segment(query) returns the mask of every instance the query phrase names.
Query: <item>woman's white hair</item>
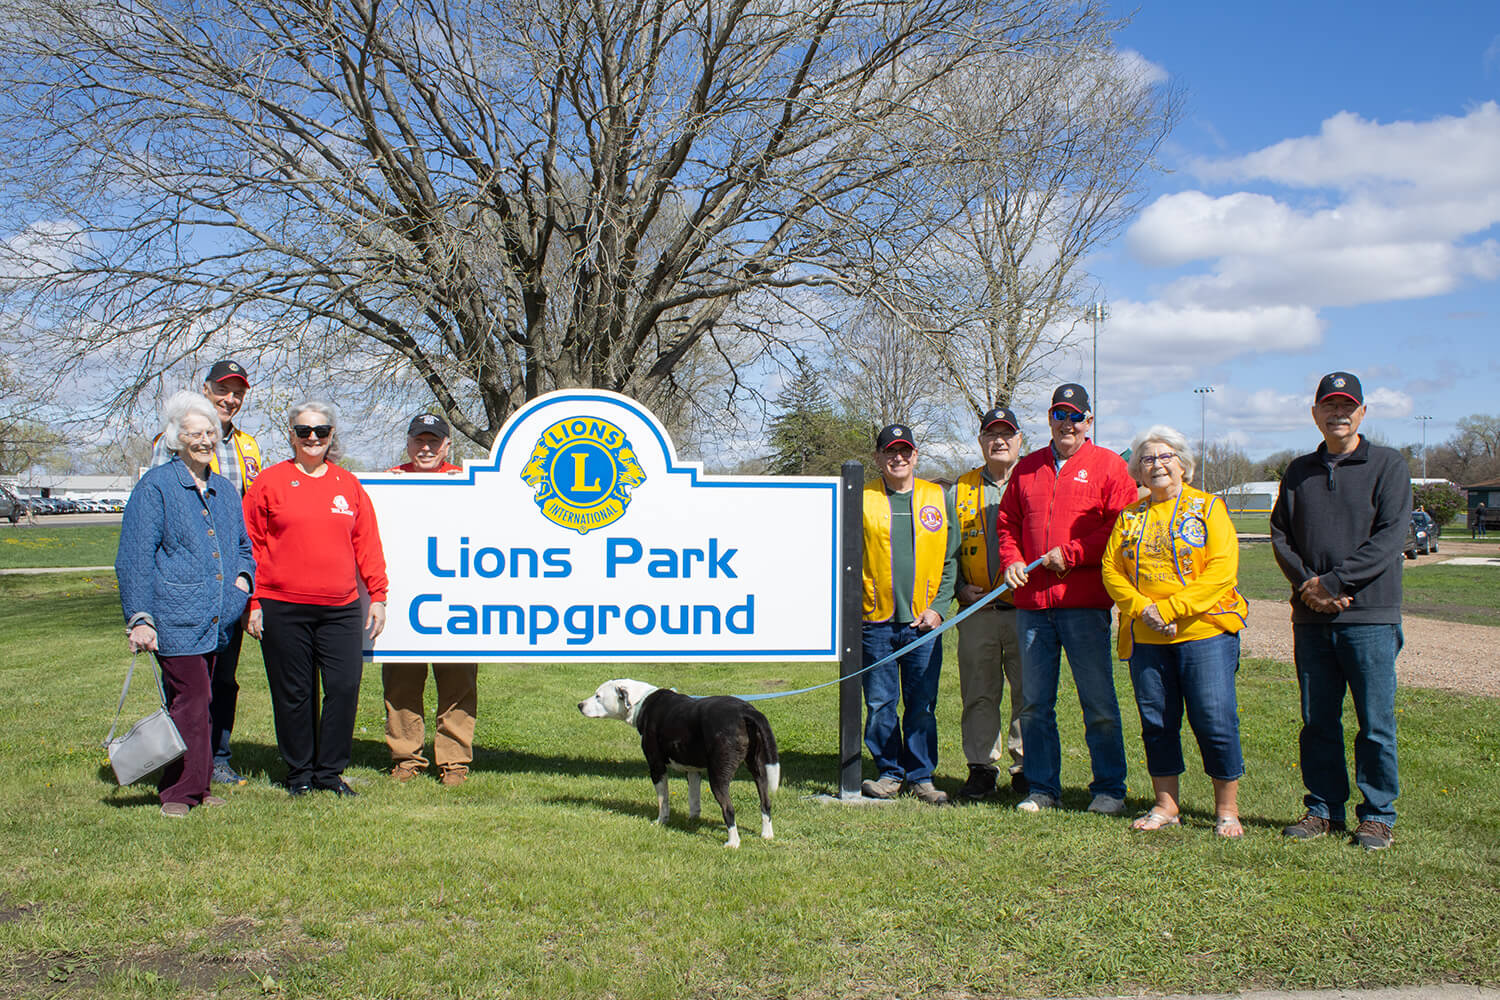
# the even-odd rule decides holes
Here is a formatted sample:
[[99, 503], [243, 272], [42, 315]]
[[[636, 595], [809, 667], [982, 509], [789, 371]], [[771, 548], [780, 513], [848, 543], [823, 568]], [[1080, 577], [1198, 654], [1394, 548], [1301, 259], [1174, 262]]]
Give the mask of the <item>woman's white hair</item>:
[[1156, 425], [1136, 435], [1130, 444], [1131, 456], [1128, 466], [1130, 472], [1137, 482], [1144, 485], [1145, 480], [1142, 474], [1140, 459], [1144, 446], [1152, 442], [1158, 442], [1165, 445], [1177, 455], [1183, 469], [1183, 482], [1191, 482], [1195, 471], [1195, 463], [1190, 444], [1183, 434], [1170, 426]]
[[221, 435], [221, 422], [218, 413], [206, 397], [199, 392], [181, 391], [171, 396], [164, 404], [160, 415], [162, 422], [161, 435], [164, 449], [175, 454], [183, 448], [180, 436], [182, 420], [190, 414], [206, 417], [210, 424], [216, 445]]
[[320, 414], [325, 422], [334, 428], [325, 457], [328, 462], [337, 462], [343, 453], [339, 434], [337, 428], [337, 413], [331, 404], [318, 400], [305, 400], [290, 406], [286, 412], [286, 423], [295, 454], [295, 433], [291, 429], [297, 422], [297, 418], [300, 414], [310, 411]]

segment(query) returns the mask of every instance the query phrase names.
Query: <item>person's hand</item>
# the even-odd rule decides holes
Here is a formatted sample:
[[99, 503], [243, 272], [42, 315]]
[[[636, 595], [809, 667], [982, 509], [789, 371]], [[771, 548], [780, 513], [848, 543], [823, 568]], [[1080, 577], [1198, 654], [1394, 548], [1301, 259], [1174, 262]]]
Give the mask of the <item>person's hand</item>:
[[1065, 560], [1061, 547], [1055, 547], [1042, 555], [1041, 566], [1060, 575], [1066, 573], [1069, 568]]
[[151, 651], [158, 650], [157, 634], [155, 628], [148, 624], [142, 623], [131, 628], [128, 634], [128, 642], [132, 652]]
[[235, 586], [243, 592], [248, 594], [250, 591], [250, 586], [245, 576], [241, 575], [236, 577], [235, 582]]
[[962, 582], [957, 585], [957, 596], [960, 604], [966, 607], [978, 601], [986, 592], [984, 588], [976, 584]]
[[1151, 628], [1157, 632], [1170, 635], [1175, 634], [1175, 625], [1165, 620], [1156, 604], [1151, 604], [1142, 613], [1142, 620]]
[[263, 636], [263, 609], [256, 608], [248, 611], [245, 627], [245, 631], [259, 641]]
[[386, 619], [386, 605], [384, 601], [377, 601], [371, 603], [365, 627], [371, 641], [378, 637], [383, 630]]
[[1025, 562], [1017, 561], [1006, 567], [1004, 575], [1005, 582], [1015, 591], [1026, 585], [1029, 578]]
[[942, 622], [942, 616], [932, 608], [926, 608], [918, 617], [914, 623], [914, 627], [919, 631], [924, 632], [929, 631], [939, 626]]
[[1299, 589], [1299, 596], [1305, 605], [1317, 612], [1325, 614], [1336, 614], [1348, 608], [1352, 602], [1352, 597], [1345, 595], [1335, 595], [1328, 591], [1320, 577], [1312, 577], [1303, 583]]

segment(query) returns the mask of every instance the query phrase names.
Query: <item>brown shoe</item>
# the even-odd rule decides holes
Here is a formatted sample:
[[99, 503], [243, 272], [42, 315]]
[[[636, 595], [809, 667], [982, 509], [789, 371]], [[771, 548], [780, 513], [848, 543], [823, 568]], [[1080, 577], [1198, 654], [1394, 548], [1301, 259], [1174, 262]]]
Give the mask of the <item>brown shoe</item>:
[[1364, 820], [1359, 823], [1352, 836], [1351, 843], [1370, 851], [1386, 849], [1390, 847], [1393, 839], [1393, 831], [1391, 826], [1382, 822], [1371, 820]]
[[1308, 840], [1320, 838], [1333, 831], [1344, 831], [1344, 824], [1340, 822], [1333, 822], [1326, 818], [1307, 813], [1296, 823], [1285, 827], [1282, 832], [1284, 837], [1300, 840]]
[[450, 767], [443, 770], [440, 780], [442, 785], [446, 787], [455, 787], [464, 783], [467, 779], [468, 769], [464, 767]]
[[902, 783], [900, 779], [890, 776], [885, 776], [875, 780], [864, 780], [861, 786], [862, 794], [866, 797], [877, 799], [892, 799], [901, 791]]
[[947, 793], [937, 789], [931, 781], [909, 782], [902, 787], [902, 794], [914, 796], [924, 803], [935, 805], [946, 805], [950, 801]]
[[424, 770], [424, 765], [408, 761], [396, 765], [391, 772], [391, 778], [395, 781], [402, 783], [408, 782]]
[[217, 807], [227, 805], [227, 800], [219, 796], [210, 794], [204, 797], [204, 799], [198, 804], [205, 807]]
[[172, 818], [184, 818], [188, 816], [190, 809], [188, 804], [180, 802], [167, 802], [162, 805], [160, 810], [162, 815]]

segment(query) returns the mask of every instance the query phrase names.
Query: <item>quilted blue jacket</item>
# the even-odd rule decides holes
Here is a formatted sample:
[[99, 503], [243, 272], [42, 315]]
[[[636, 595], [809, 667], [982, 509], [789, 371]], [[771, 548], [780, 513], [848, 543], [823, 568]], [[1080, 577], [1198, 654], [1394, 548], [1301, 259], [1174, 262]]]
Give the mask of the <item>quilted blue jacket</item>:
[[149, 470], [133, 490], [124, 512], [115, 567], [126, 625], [144, 622], [155, 626], [160, 654], [170, 656], [204, 654], [224, 647], [249, 598], [234, 582], [243, 573], [253, 587], [255, 567], [238, 492], [227, 479], [215, 473], [209, 474], [206, 494], [200, 494], [188, 469], [178, 458], [168, 463]]

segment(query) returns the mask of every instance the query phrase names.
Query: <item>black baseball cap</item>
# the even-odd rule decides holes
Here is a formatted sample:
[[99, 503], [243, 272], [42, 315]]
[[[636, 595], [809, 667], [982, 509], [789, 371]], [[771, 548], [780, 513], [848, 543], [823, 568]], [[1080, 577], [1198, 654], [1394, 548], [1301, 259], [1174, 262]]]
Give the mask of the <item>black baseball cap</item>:
[[1019, 430], [1019, 424], [1014, 414], [1009, 408], [1001, 406], [988, 410], [980, 419], [980, 432], [984, 431], [997, 422], [1008, 424], [1012, 430]]
[[421, 413], [412, 418], [408, 428], [407, 435], [411, 437], [423, 434], [430, 434], [443, 438], [451, 437], [449, 425], [442, 417], [428, 413]]
[[876, 443], [876, 452], [883, 452], [898, 444], [906, 444], [915, 450], [917, 448], [912, 431], [906, 424], [891, 424], [882, 429], [877, 436]]
[[1363, 405], [1362, 387], [1359, 379], [1349, 372], [1336, 371], [1324, 376], [1319, 383], [1315, 396], [1315, 403], [1321, 403], [1324, 399], [1334, 396], [1344, 396], [1350, 398], [1357, 404]]
[[1052, 397], [1052, 407], [1064, 407], [1072, 409], [1080, 413], [1086, 413], [1090, 411], [1090, 405], [1087, 392], [1082, 385], [1074, 383], [1066, 383], [1057, 388]]
[[206, 382], [218, 383], [230, 378], [238, 378], [245, 381], [247, 388], [250, 384], [250, 379], [244, 368], [236, 362], [230, 359], [223, 359], [213, 363], [205, 377]]

